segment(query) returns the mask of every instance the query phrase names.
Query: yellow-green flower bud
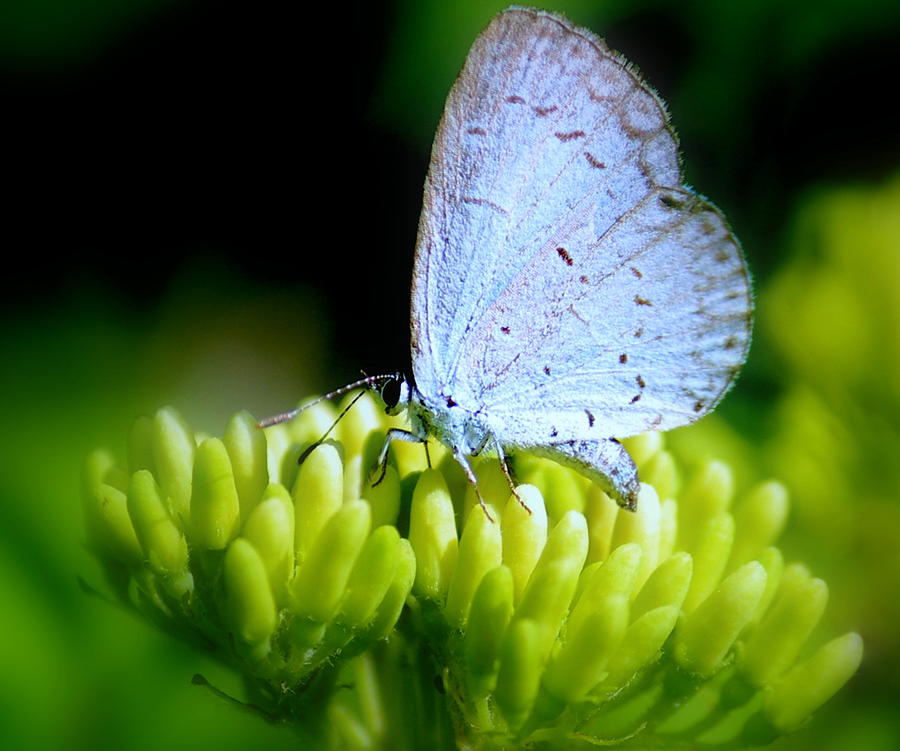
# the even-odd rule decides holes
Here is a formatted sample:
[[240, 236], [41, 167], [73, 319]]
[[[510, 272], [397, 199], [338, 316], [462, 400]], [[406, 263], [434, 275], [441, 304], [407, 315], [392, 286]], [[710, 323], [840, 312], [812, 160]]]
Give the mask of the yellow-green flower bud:
[[531, 619], [541, 627], [540, 655], [542, 660], [548, 655], [566, 616], [577, 587], [580, 573], [586, 557], [588, 543], [586, 519], [577, 511], [569, 511], [557, 524], [551, 532], [544, 550], [529, 580], [515, 614], [514, 619]]
[[298, 615], [319, 623], [326, 623], [331, 620], [344, 596], [349, 577], [369, 533], [371, 522], [371, 513], [368, 503], [359, 500], [346, 503], [326, 523], [305, 560], [301, 563], [292, 587], [292, 598]]
[[657, 566], [660, 546], [660, 501], [655, 489], [650, 485], [642, 484], [640, 489], [637, 508], [634, 512], [621, 514], [617, 519], [611, 545], [614, 549], [626, 543], [637, 543], [643, 552], [640, 569], [637, 573], [637, 587], [641, 586]]
[[642, 549], [638, 543], [627, 543], [616, 548], [606, 561], [601, 564], [594, 564], [585, 570], [587, 577], [582, 591], [568, 618], [567, 631], [570, 636], [581, 629], [584, 623], [596, 612], [604, 608], [608, 600], [615, 597], [623, 597], [626, 603], [630, 601], [635, 588], [642, 561]]
[[[338, 414], [344, 413], [336, 427], [337, 437], [343, 445], [348, 456], [360, 454], [369, 434], [373, 431], [382, 431], [384, 423], [384, 410], [378, 406], [370, 393], [364, 391], [360, 397], [359, 392], [350, 392], [337, 406], [336, 410]], [[351, 409], [344, 411], [355, 398], [356, 400]]]
[[268, 577], [263, 560], [250, 542], [240, 536], [230, 544], [224, 558], [223, 573], [226, 599], [235, 633], [244, 642], [252, 646], [263, 645], [263, 652], [268, 651], [268, 642], [277, 624], [277, 613], [274, 599], [268, 581]]
[[543, 498], [539, 490], [534, 485], [520, 485], [517, 489], [520, 500], [511, 495], [504, 507], [501, 519], [503, 564], [509, 568], [513, 580], [515, 602], [518, 602], [546, 544], [548, 524]]
[[659, 560], [664, 561], [671, 555], [675, 549], [677, 534], [678, 504], [673, 498], [667, 498], [660, 504], [660, 533]]
[[858, 668], [862, 658], [863, 648], [861, 637], [855, 633], [849, 633], [832, 640], [818, 649], [811, 658], [797, 665], [779, 680], [766, 692], [763, 711], [777, 729], [783, 732], [796, 729], [816, 710], [845, 684]]
[[465, 659], [473, 692], [478, 696], [486, 694], [489, 689], [491, 676], [495, 676], [503, 638], [513, 613], [513, 575], [507, 566], [500, 566], [485, 574], [473, 597], [465, 637]]
[[762, 565], [755, 561], [746, 564], [726, 578], [718, 588], [694, 611], [687, 616], [676, 632], [674, 655], [677, 662], [685, 671], [701, 676], [707, 676], [719, 669], [736, 639], [752, 617], [765, 588], [766, 572]]
[[758, 623], [766, 612], [780, 586], [784, 568], [784, 560], [781, 551], [776, 548], [767, 548], [760, 553], [757, 559], [764, 567], [767, 573], [766, 588], [751, 623]]
[[292, 493], [295, 510], [295, 550], [297, 563], [301, 564], [314, 546], [323, 528], [332, 516], [337, 513], [343, 504], [343, 462], [336, 446], [330, 443], [323, 443], [315, 448], [305, 459], [301, 465]]
[[[578, 575], [581, 567], [577, 560], [570, 557], [563, 557], [555, 559], [541, 560], [533, 573], [514, 616], [516, 620], [524, 618], [532, 621], [539, 626], [541, 639], [536, 646], [539, 650], [539, 656], [542, 662], [549, 655], [566, 616], [578, 583]], [[578, 512], [568, 512], [579, 516]]]
[[828, 597], [827, 585], [820, 579], [811, 577], [805, 567], [791, 565], [785, 573], [776, 599], [746, 644], [742, 660], [742, 668], [754, 683], [761, 686], [768, 684], [791, 667], [809, 635], [817, 624], [824, 612]]
[[192, 496], [192, 476], [196, 447], [194, 435], [190, 428], [179, 413], [173, 407], [166, 407], [157, 411], [153, 419], [154, 430], [152, 444], [153, 464], [155, 477], [170, 505], [170, 512], [184, 523], [190, 518], [189, 508]]
[[543, 639], [543, 628], [537, 623], [528, 619], [519, 619], [511, 622], [503, 641], [500, 664], [494, 696], [497, 704], [510, 727], [516, 728], [522, 725], [533, 707], [540, 683], [543, 663], [540, 646]]
[[693, 574], [689, 590], [683, 604], [685, 612], [690, 613], [708, 597], [720, 581], [729, 557], [734, 535], [734, 520], [730, 513], [722, 511], [694, 524], [697, 533], [693, 547], [688, 549], [694, 559]]
[[679, 614], [679, 607], [670, 605], [648, 610], [635, 619], [627, 628], [618, 648], [612, 656], [608, 665], [608, 674], [603, 684], [608, 693], [613, 693], [623, 686], [639, 671], [655, 662], [658, 658], [664, 644], [675, 627]]
[[442, 475], [436, 470], [427, 470], [420, 475], [414, 490], [410, 516], [409, 540], [416, 555], [417, 565], [414, 591], [419, 595], [432, 600], [442, 600], [448, 590], [451, 577], [457, 561], [458, 546], [453, 503]]
[[252, 544], [263, 560], [272, 589], [279, 603], [284, 602], [289, 581], [293, 574], [294, 564], [294, 509], [293, 502], [287, 490], [281, 484], [273, 483], [264, 490], [261, 501], [250, 513], [242, 530], [242, 536]]
[[734, 481], [731, 469], [724, 463], [717, 461], [709, 461], [693, 476], [679, 498], [678, 539], [679, 548], [690, 551], [694, 548], [697, 538], [705, 532], [698, 525], [707, 519], [728, 510], [734, 494]]
[[643, 482], [654, 487], [660, 500], [674, 498], [679, 489], [680, 481], [674, 457], [667, 451], [658, 451], [640, 468], [640, 475]]
[[585, 514], [588, 523], [589, 537], [589, 550], [587, 561], [591, 563], [606, 560], [612, 548], [612, 539], [619, 509], [618, 504], [596, 485], [590, 485], [586, 493]]
[[581, 513], [585, 510], [584, 490], [581, 476], [550, 460], [545, 460], [543, 468], [543, 481], [540, 485], [548, 517], [552, 519], [559, 519], [572, 510]]
[[381, 482], [374, 486], [368, 483], [378, 479], [376, 475], [370, 478], [365, 487], [362, 495], [372, 506], [373, 526], [377, 527], [386, 524], [396, 524], [400, 508], [401, 498], [401, 489], [400, 480], [396, 469], [389, 465]]
[[237, 533], [240, 514], [240, 507], [227, 449], [220, 439], [210, 438], [202, 443], [197, 449], [193, 470], [192, 491], [190, 506], [191, 521], [190, 528], [192, 544], [204, 549], [216, 550], [225, 548]]
[[346, 593], [341, 603], [335, 620], [347, 628], [360, 628], [371, 618], [386, 595], [400, 561], [400, 535], [393, 526], [384, 525], [375, 529], [365, 542], [355, 563], [346, 587]]
[[663, 448], [664, 439], [662, 434], [658, 432], [649, 432], [634, 436], [624, 440], [623, 444], [626, 448], [636, 464], [641, 468], [647, 462]]
[[244, 411], [234, 415], [226, 427], [223, 440], [230, 459], [236, 488], [240, 505], [240, 517], [243, 524], [260, 499], [269, 482], [267, 460], [267, 443], [264, 431], [258, 427], [257, 420], [248, 412]]
[[374, 615], [365, 627], [365, 631], [351, 645], [350, 653], [355, 653], [375, 641], [387, 638], [395, 626], [412, 588], [415, 577], [416, 565], [415, 555], [408, 540], [400, 538], [397, 550], [396, 567], [392, 578], [384, 597], [377, 607]]
[[736, 534], [729, 564], [729, 571], [757, 557], [763, 549], [771, 545], [781, 533], [787, 517], [788, 507], [787, 491], [780, 482], [770, 481], [761, 484], [749, 492], [737, 505], [734, 512], [736, 527]]
[[453, 627], [464, 628], [467, 620], [473, 595], [485, 574], [500, 565], [502, 560], [502, 542], [500, 525], [486, 516], [480, 507], [476, 506], [470, 510], [458, 548], [457, 562], [452, 575], [444, 609], [445, 618]]
[[150, 471], [144, 469], [133, 473], [129, 486], [127, 498], [127, 507], [137, 536], [146, 557], [151, 567], [158, 572], [171, 575], [183, 573], [188, 566], [188, 549], [183, 533], [170, 516], [160, 490]]
[[607, 664], [622, 640], [628, 624], [629, 615], [628, 596], [621, 593], [608, 593], [607, 597], [597, 601], [597, 607], [576, 624], [569, 623], [566, 640], [559, 652], [550, 660], [544, 679], [544, 687], [555, 697], [565, 702], [575, 702], [584, 700], [588, 694], [604, 677]]
[[682, 551], [673, 555], [658, 566], [638, 593], [632, 605], [632, 617], [636, 619], [640, 617], [645, 613], [663, 606], [672, 606], [679, 612], [689, 587], [693, 569], [693, 560], [690, 554]]
[[105, 483], [100, 483], [85, 495], [85, 515], [93, 544], [100, 552], [104, 551], [119, 561], [131, 565], [136, 565], [142, 561], [143, 554], [128, 511], [126, 495], [120, 490]]

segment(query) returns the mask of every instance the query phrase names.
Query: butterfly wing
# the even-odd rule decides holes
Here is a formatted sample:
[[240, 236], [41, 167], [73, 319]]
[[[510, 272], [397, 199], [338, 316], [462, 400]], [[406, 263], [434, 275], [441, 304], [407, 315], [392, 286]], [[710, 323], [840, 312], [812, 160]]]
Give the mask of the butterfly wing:
[[449, 394], [458, 403], [485, 414], [501, 444], [526, 447], [630, 435], [648, 429], [666, 429], [690, 422], [713, 407], [735, 376], [748, 348], [751, 305], [749, 279], [740, 248], [719, 211], [683, 186], [676, 141], [662, 103], [622, 58], [609, 50], [601, 40], [552, 13], [514, 8], [500, 14], [477, 39], [450, 94], [434, 144], [420, 225], [414, 277], [412, 319], [414, 376], [424, 395]]

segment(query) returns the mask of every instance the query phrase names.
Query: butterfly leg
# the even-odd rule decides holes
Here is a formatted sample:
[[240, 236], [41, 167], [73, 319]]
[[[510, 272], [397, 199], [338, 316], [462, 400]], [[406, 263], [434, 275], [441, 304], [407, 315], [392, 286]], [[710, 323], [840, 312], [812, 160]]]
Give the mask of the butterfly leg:
[[495, 435], [490, 435], [493, 439], [501, 467], [512, 493], [516, 498], [520, 505], [531, 515], [531, 509], [526, 505], [517, 491], [516, 484], [511, 472], [505, 452], [502, 445]]
[[373, 488], [379, 485], [384, 479], [386, 472], [388, 460], [388, 454], [391, 443], [396, 440], [412, 443], [422, 443], [425, 447], [426, 457], [429, 468], [431, 467], [430, 456], [427, 445], [427, 438], [422, 437], [412, 432], [398, 428], [392, 428], [387, 431], [383, 445], [378, 458], [376, 467], [380, 470], [377, 480], [371, 483]]
[[473, 486], [476, 497], [483, 512], [490, 522], [496, 521], [491, 514], [480, 492], [477, 478], [466, 456], [459, 452], [457, 448], [453, 448], [453, 455], [455, 459], [463, 469], [469, 483]]

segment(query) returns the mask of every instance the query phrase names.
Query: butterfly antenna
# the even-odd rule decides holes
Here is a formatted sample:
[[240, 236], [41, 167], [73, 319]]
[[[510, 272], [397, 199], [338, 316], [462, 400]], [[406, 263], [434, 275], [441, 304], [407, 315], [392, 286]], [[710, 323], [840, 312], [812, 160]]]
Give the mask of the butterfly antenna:
[[320, 438], [308, 446], [301, 454], [298, 459], [297, 463], [302, 464], [303, 462], [314, 449], [323, 443], [331, 432], [345, 415], [366, 392], [361, 390], [341, 412]]
[[321, 396], [294, 409], [262, 419], [256, 424], [260, 428], [266, 428], [292, 420], [304, 411], [323, 401], [341, 396], [356, 388], [373, 385], [383, 381], [403, 377], [398, 373], [367, 376]]

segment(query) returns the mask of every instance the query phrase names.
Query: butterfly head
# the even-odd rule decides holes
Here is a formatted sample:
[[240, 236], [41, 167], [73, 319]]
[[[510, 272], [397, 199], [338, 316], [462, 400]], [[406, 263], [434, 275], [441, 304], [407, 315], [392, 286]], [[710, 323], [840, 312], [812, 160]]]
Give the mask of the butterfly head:
[[411, 396], [411, 390], [409, 382], [402, 373], [398, 372], [384, 378], [377, 386], [377, 391], [385, 406], [385, 413], [393, 416], [399, 414], [408, 407]]

